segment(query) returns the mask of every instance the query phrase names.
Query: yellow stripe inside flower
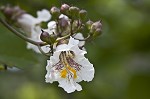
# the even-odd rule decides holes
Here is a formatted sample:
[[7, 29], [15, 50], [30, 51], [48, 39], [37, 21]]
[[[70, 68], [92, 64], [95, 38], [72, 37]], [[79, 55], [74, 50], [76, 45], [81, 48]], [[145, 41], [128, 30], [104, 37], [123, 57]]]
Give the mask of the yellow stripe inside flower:
[[61, 76], [62, 78], [66, 78], [66, 77], [68, 73], [68, 72], [67, 70], [68, 68], [69, 72], [73, 73], [73, 77], [74, 79], [77, 78], [76, 70], [70, 67], [69, 67], [66, 69], [63, 69], [61, 72]]
[[67, 76], [67, 74], [73, 77], [74, 79], [77, 78], [76, 70], [75, 69], [71, 67], [66, 58], [68, 57], [71, 58], [74, 56], [69, 52], [62, 52], [60, 56], [61, 58], [61, 60], [64, 66], [64, 68], [60, 73], [62, 78], [66, 78]]

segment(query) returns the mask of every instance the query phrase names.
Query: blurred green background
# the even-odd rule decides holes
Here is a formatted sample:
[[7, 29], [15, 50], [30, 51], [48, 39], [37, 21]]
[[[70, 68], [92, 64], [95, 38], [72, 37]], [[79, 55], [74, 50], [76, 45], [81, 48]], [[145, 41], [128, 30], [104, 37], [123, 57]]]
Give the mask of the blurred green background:
[[41, 55], [37, 54], [31, 50], [26, 50], [26, 43], [22, 40], [14, 35], [1, 24], [0, 25], [0, 62], [7, 64], [10, 66], [16, 66], [22, 70], [18, 72], [0, 71], [0, 99], [150, 99], [150, 0], [0, 0], [0, 5], [4, 5], [8, 4], [14, 5], [18, 5], [29, 13], [36, 15], [36, 11], [45, 8], [49, 9], [50, 7], [54, 6], [60, 7], [61, 4], [65, 3], [76, 6], [82, 9], [86, 9], [88, 11], [88, 15], [91, 20], [96, 21], [100, 19], [102, 20], [103, 28], [103, 34], [96, 40], [86, 45], [87, 50], [88, 52], [87, 56], [94, 65], [96, 71], [94, 80], [88, 83], [84, 82], [79, 83], [82, 85], [83, 89], [81, 92], [76, 92], [68, 94], [61, 88], [57, 87], [58, 83], [49, 84], [45, 83], [45, 79], [46, 69], [45, 71], [46, 62], [45, 57]]

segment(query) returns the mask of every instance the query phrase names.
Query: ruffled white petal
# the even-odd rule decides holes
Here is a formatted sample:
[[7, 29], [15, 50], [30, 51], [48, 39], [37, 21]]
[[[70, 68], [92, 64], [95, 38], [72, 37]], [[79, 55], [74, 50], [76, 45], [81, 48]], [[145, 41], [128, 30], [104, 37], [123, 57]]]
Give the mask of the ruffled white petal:
[[[84, 39], [83, 35], [81, 33], [77, 33], [74, 37], [80, 39]], [[80, 41], [78, 45], [80, 46], [84, 46], [85, 45], [85, 41]]]
[[[52, 56], [50, 57], [50, 60], [47, 60], [47, 66], [46, 66], [47, 74], [45, 75], [45, 79], [47, 83], [49, 82], [49, 83], [51, 83], [58, 80], [57, 79], [59, 78], [60, 73], [59, 73], [60, 72], [55, 70], [55, 67], [53, 67], [53, 64], [56, 63], [59, 61], [57, 57], [54, 57]], [[56, 53], [57, 54], [57, 53]], [[57, 55], [56, 56], [57, 56]]]
[[79, 91], [83, 90], [82, 89], [81, 85], [80, 85], [74, 81], [73, 80], [73, 79], [68, 80], [66, 79], [62, 79], [58, 80], [59, 84], [59, 87], [61, 87], [68, 93], [74, 92], [75, 90]]
[[[54, 81], [58, 81], [59, 83], [59, 87], [61, 87], [68, 93], [74, 92], [75, 90], [80, 91], [82, 90], [82, 87], [76, 82], [79, 82], [83, 80], [84, 81], [91, 81], [94, 77], [95, 70], [94, 69], [93, 64], [90, 63], [88, 59], [84, 57], [84, 54], [86, 54], [86, 51], [80, 50], [78, 46], [79, 42], [80, 41], [73, 39], [75, 38], [70, 37], [69, 42], [68, 44], [62, 44], [58, 46], [57, 46], [56, 50], [53, 55], [52, 57], [51, 55], [49, 62], [48, 60], [48, 65], [46, 67], [47, 73], [45, 77], [46, 78], [46, 82], [48, 82], [52, 83]], [[61, 71], [60, 73], [61, 70], [56, 70], [53, 66], [60, 61], [59, 57], [61, 52], [63, 51], [73, 51], [75, 55], [75, 57], [73, 59], [76, 63], [81, 65], [79, 70], [76, 70], [76, 77], [72, 76], [68, 76], [71, 74], [67, 73], [67, 74], [65, 78], [64, 79], [61, 75]], [[75, 76], [75, 73], [69, 69], [67, 70], [71, 71]], [[65, 69], [68, 67], [62, 67]]]
[[83, 57], [81, 58], [77, 58], [79, 59], [75, 58], [75, 61], [81, 65], [82, 67], [81, 66], [80, 71], [77, 72], [77, 74], [79, 77], [78, 82], [82, 81], [82, 80], [90, 82], [88, 81], [92, 81], [92, 80], [94, 77], [95, 70], [94, 69], [93, 64], [91, 64], [87, 58]]
[[47, 32], [51, 34], [54, 33], [56, 33], [56, 22], [54, 21], [50, 21], [47, 26], [48, 27]]
[[70, 37], [69, 41], [68, 46], [73, 45], [74, 45], [74, 46], [79, 44], [79, 40], [75, 40], [74, 38]]

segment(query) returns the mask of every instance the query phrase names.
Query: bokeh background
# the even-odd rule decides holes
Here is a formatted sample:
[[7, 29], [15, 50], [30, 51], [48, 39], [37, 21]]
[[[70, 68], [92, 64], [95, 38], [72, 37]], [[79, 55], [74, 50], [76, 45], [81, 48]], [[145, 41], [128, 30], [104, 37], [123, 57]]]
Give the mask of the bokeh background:
[[0, 0], [0, 5], [4, 5], [8, 4], [15, 5], [19, 5], [20, 7], [33, 15], [36, 15], [36, 11], [44, 8], [49, 9], [54, 5], [58, 7], [62, 4], [65, 3], [76, 6], [82, 9], [86, 9], [88, 12], [88, 17], [94, 21], [98, 20], [102, 20], [103, 28], [103, 33], [99, 38], [85, 46], [88, 52], [87, 56], [94, 65], [96, 71], [94, 80], [88, 83], [84, 82], [79, 83], [82, 85], [83, 89], [81, 92], [75, 92], [68, 95], [62, 88], [58, 88], [58, 83], [49, 84], [45, 83], [45, 76], [46, 72], [45, 68], [46, 64], [45, 56], [37, 54], [31, 50], [26, 50], [26, 43], [21, 39], [17, 37], [4, 27], [0, 23], [0, 59], [1, 65], [6, 64], [9, 66], [15, 66], [21, 70], [19, 72], [15, 72], [0, 70], [0, 99], [150, 99], [150, 0]]

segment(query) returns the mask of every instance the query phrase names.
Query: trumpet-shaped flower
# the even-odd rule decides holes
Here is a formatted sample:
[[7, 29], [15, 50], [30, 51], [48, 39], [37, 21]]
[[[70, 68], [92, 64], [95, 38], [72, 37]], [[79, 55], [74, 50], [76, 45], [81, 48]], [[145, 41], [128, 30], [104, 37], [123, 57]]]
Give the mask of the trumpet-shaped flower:
[[45, 77], [47, 83], [53, 83], [54, 81], [58, 81], [59, 85], [59, 87], [61, 87], [68, 93], [74, 92], [75, 90], [79, 91], [83, 90], [82, 89], [81, 85], [78, 84], [78, 82], [85, 81], [89, 82], [90, 81], [94, 78], [94, 68], [92, 64], [90, 63], [88, 59], [84, 57], [84, 54], [86, 54], [86, 51], [80, 50], [78, 46], [79, 42], [80, 41], [73, 39], [71, 36], [68, 44], [64, 44], [58, 45], [55, 52], [54, 52], [53, 56], [50, 57], [50, 60], [47, 61], [47, 65], [46, 67], [47, 73]]

